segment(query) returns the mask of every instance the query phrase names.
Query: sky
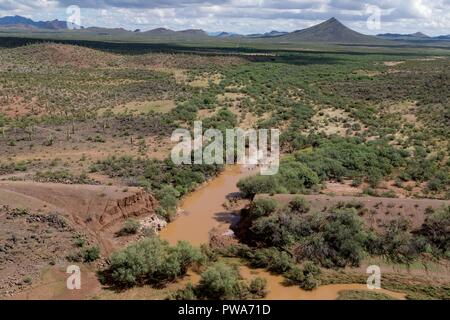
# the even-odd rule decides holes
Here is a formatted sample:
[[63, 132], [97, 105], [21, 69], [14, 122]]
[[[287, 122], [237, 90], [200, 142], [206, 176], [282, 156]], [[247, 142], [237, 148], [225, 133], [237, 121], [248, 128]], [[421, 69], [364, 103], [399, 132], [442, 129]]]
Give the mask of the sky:
[[[420, 31], [432, 36], [450, 34], [450, 0], [368, 0], [362, 1], [350, 0], [220, 0], [82, 0], [0, 0], [0, 16], [20, 15], [37, 20], [67, 20], [80, 18], [81, 26], [122, 27], [129, 30], [139, 29], [148, 30], [159, 27], [163, 27], [175, 30], [190, 29], [201, 29], [211, 32], [224, 31], [245, 34], [268, 32], [272, 30], [285, 31], [293, 31], [314, 25], [334, 16], [349, 27], [365, 34], [392, 33], [412, 33]], [[73, 10], [73, 5], [78, 6], [81, 10]]]

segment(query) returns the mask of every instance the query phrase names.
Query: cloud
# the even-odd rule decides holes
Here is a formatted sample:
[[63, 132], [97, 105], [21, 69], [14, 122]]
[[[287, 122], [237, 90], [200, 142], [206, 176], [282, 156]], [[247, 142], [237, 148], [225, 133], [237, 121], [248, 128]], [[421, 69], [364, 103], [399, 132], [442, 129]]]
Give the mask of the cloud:
[[367, 0], [363, 1], [353, 0], [253, 0], [79, 0], [0, 0], [0, 15], [13, 14], [21, 14], [33, 18], [54, 15], [61, 19], [65, 18], [65, 7], [75, 4], [82, 8], [82, 20], [84, 25], [89, 26], [95, 25], [99, 26], [149, 29], [162, 26], [175, 29], [194, 28], [203, 28], [209, 31], [227, 31], [245, 33], [262, 32], [274, 29], [290, 31], [306, 27], [334, 16], [349, 26], [361, 32], [370, 33], [376, 32], [367, 29], [366, 20], [370, 14], [367, 10], [368, 6], [375, 6], [381, 10], [382, 29], [378, 32], [415, 32], [419, 30], [433, 34], [449, 33], [450, 27], [450, 0]]

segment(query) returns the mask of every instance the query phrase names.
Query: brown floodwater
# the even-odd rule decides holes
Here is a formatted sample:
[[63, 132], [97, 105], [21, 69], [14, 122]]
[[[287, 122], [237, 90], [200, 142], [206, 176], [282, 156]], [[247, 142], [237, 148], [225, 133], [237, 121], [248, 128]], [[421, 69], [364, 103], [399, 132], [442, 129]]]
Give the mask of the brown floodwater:
[[[197, 246], [208, 242], [210, 232], [213, 228], [220, 227], [226, 231], [235, 217], [222, 206], [226, 201], [228, 196], [238, 192], [237, 183], [241, 178], [255, 174], [258, 170], [250, 170], [237, 166], [228, 166], [223, 173], [186, 197], [182, 203], [181, 209], [184, 213], [162, 230], [159, 236], [174, 245], [179, 241], [184, 240], [189, 242], [193, 245]], [[339, 291], [348, 290], [368, 290], [365, 284], [339, 284], [322, 286], [312, 291], [303, 290], [297, 286], [287, 286], [283, 285], [284, 278], [278, 275], [274, 275], [262, 269], [251, 269], [245, 266], [239, 266], [240, 275], [245, 279], [250, 279], [257, 276], [265, 278], [267, 282], [267, 288], [269, 292], [265, 299], [272, 300], [333, 300], [337, 298]], [[375, 292], [384, 293], [398, 299], [405, 299], [404, 294], [381, 289]], [[200, 279], [198, 275], [192, 275], [185, 280], [197, 283]]]
[[185, 240], [196, 246], [209, 242], [209, 233], [213, 228], [221, 226], [229, 226], [235, 216], [228, 212], [223, 206], [228, 196], [239, 191], [236, 185], [238, 181], [242, 178], [253, 174], [254, 170], [250, 171], [239, 166], [227, 166], [224, 172], [214, 179], [204, 185], [184, 199], [181, 208], [183, 212], [176, 220], [169, 224], [160, 232], [160, 237], [175, 245], [179, 240]]

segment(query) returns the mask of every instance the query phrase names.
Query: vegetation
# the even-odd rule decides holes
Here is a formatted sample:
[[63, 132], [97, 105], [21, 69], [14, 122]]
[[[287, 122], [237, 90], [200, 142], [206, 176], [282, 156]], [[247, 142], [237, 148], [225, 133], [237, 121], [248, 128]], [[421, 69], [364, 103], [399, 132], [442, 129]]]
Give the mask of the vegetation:
[[360, 290], [343, 290], [345, 291], [340, 291], [337, 300], [397, 300], [384, 293], [370, 291]]
[[140, 222], [134, 219], [127, 219], [124, 224], [120, 231], [118, 233], [119, 236], [130, 235], [135, 234], [139, 231], [140, 227]]
[[173, 281], [186, 274], [187, 270], [196, 263], [200, 263], [203, 258], [201, 253], [198, 249], [194, 248], [186, 242], [180, 242], [175, 246], [171, 247], [167, 242], [155, 237], [142, 240], [112, 254], [109, 266], [102, 274], [102, 281], [116, 287], [129, 287], [148, 283], [156, 286], [160, 286]]
[[127, 180], [129, 185], [134, 186], [144, 187], [147, 191], [152, 192], [159, 201], [162, 208], [158, 213], [168, 220], [172, 219], [176, 211], [177, 204], [179, 199], [208, 179], [220, 173], [221, 167], [217, 165], [201, 165], [183, 166], [175, 165], [170, 159], [162, 161], [152, 159], [134, 158], [125, 156], [118, 158], [114, 156], [103, 161], [99, 161], [91, 167], [91, 172], [102, 172], [112, 177], [119, 177]]
[[258, 277], [254, 278], [248, 283], [242, 280], [236, 267], [230, 266], [219, 262], [206, 269], [201, 275], [200, 283], [196, 286], [189, 285], [185, 288], [177, 292], [169, 298], [171, 299], [186, 300], [202, 299], [223, 300], [261, 299], [267, 294], [266, 287], [266, 280]]
[[[419, 230], [413, 231], [406, 220], [402, 218], [392, 220], [384, 231], [374, 232], [366, 227], [358, 214], [363, 208], [360, 202], [340, 203], [324, 212], [313, 212], [305, 198], [296, 197], [289, 203], [284, 205], [271, 199], [257, 199], [248, 210], [243, 212], [243, 217], [237, 229], [246, 228], [246, 234], [237, 232], [253, 249], [243, 247], [237, 254], [246, 259], [252, 267], [265, 268], [273, 272], [284, 275], [289, 279], [305, 288], [315, 287], [317, 272], [312, 271], [318, 266], [334, 269], [359, 266], [362, 260], [369, 256], [383, 256], [393, 263], [410, 265], [422, 255], [432, 254], [437, 258], [448, 258], [448, 234], [449, 216], [448, 207], [443, 208], [430, 215]], [[296, 263], [307, 263], [304, 269], [297, 268]]]

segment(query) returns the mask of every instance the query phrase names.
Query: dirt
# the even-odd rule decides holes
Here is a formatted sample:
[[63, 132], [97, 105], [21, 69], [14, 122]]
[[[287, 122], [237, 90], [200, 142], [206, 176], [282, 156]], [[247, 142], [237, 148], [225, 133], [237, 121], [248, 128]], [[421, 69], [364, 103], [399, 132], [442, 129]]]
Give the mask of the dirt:
[[[109, 110], [115, 114], [125, 113], [134, 114], [147, 113], [153, 111], [160, 113], [167, 113], [171, 110], [177, 106], [174, 100], [157, 100], [153, 101], [149, 101], [143, 102], [140, 101], [130, 102], [124, 105], [117, 106]], [[104, 114], [107, 109], [98, 110], [100, 115]]]
[[[0, 212], [1, 226], [0, 232], [0, 279], [7, 279], [0, 287], [0, 291], [7, 295], [27, 289], [27, 294], [18, 297], [43, 298], [78, 298], [82, 293], [73, 295], [65, 290], [61, 294], [51, 288], [62, 285], [61, 281], [67, 278], [66, 274], [62, 274], [58, 270], [69, 265], [68, 256], [80, 251], [75, 244], [75, 239], [80, 237], [86, 240], [86, 246], [99, 246], [101, 250], [101, 257], [107, 257], [116, 249], [124, 246], [131, 241], [135, 240], [140, 236], [118, 237], [118, 232], [127, 218], [133, 217], [141, 221], [143, 226], [159, 230], [166, 224], [153, 213], [158, 204], [153, 196], [138, 188], [124, 188], [116, 186], [81, 185], [67, 185], [52, 183], [21, 182], [3, 181], [0, 185], [0, 203], [8, 208]], [[98, 286], [94, 271], [86, 272], [89, 293]], [[26, 214], [12, 217], [8, 212], [15, 208], [26, 209]], [[55, 265], [46, 277], [40, 276], [51, 265]], [[49, 282], [48, 278], [60, 280]], [[62, 221], [63, 228], [59, 225], [58, 221]]]
[[405, 63], [405, 61], [386, 61], [383, 63], [385, 66], [392, 67], [397, 66], [401, 64]]
[[157, 202], [154, 197], [138, 188], [124, 188], [109, 186], [77, 185], [66, 185], [51, 183], [19, 182], [5, 182], [0, 182], [0, 203], [14, 207], [26, 208], [42, 212], [54, 212], [67, 219], [74, 227], [85, 231], [97, 241], [105, 254], [109, 253], [118, 245], [114, 235], [122, 222], [129, 217], [141, 217], [153, 215]]
[[19, 210], [15, 210], [3, 205], [0, 209], [0, 255], [0, 297], [6, 295], [10, 295], [17, 291], [27, 288], [37, 281], [41, 270], [48, 267], [52, 264], [63, 263], [67, 254], [71, 252], [73, 244], [74, 229], [59, 216], [46, 213], [36, 214]]
[[23, 57], [23, 58], [53, 66], [69, 66], [79, 68], [94, 68], [111, 66], [120, 62], [121, 58], [119, 55], [104, 52], [79, 46], [61, 44], [51, 43], [46, 43], [42, 44], [35, 44], [19, 48], [17, 53]]

